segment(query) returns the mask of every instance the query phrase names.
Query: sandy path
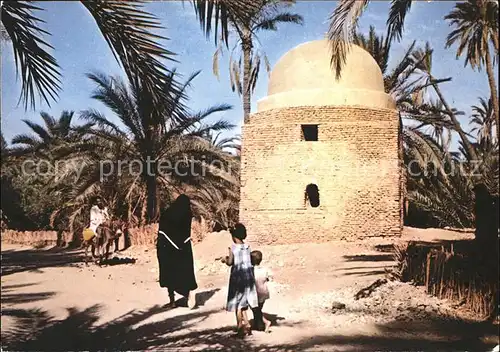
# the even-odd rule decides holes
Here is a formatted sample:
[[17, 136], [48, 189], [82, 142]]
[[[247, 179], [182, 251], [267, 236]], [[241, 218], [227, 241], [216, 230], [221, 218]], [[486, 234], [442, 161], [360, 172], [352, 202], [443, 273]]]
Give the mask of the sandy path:
[[[264, 260], [274, 273], [275, 281], [271, 287], [272, 296], [264, 309], [276, 323], [271, 334], [257, 333], [243, 341], [233, 337], [234, 316], [223, 310], [226, 297], [228, 268], [213, 259], [225, 253], [229, 240], [223, 233], [211, 235], [195, 248], [198, 284], [198, 308], [192, 311], [182, 307], [171, 310], [163, 308], [168, 296], [158, 287], [155, 249], [132, 248], [120, 253], [119, 257], [134, 257], [137, 263], [103, 267], [92, 265], [85, 267], [80, 261], [81, 253], [56, 250], [39, 251], [12, 245], [2, 245], [2, 342], [8, 349], [65, 350], [144, 350], [148, 349], [185, 350], [319, 350], [342, 351], [377, 350], [484, 350], [498, 343], [491, 335], [497, 333], [494, 326], [469, 320], [455, 320], [457, 313], [450, 304], [428, 296], [420, 289], [407, 284], [390, 282], [376, 291], [371, 297], [355, 301], [352, 296], [361, 288], [384, 276], [385, 268], [392, 264], [390, 253], [375, 250], [388, 241], [372, 241], [360, 244], [340, 242], [263, 247]], [[333, 300], [346, 304], [346, 309], [332, 312], [330, 308]]]

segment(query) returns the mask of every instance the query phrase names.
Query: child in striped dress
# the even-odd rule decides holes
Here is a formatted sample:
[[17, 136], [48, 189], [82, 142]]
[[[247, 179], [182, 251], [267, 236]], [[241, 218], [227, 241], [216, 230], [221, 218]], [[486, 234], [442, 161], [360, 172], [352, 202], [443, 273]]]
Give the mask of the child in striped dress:
[[253, 308], [258, 307], [258, 302], [253, 269], [251, 262], [251, 251], [249, 246], [244, 243], [246, 236], [246, 227], [242, 224], [237, 224], [234, 228], [230, 230], [232, 236], [233, 244], [229, 251], [229, 255], [223, 260], [231, 269], [226, 310], [236, 312], [238, 336], [243, 337], [246, 335], [251, 335], [251, 329], [247, 315], [248, 307]]

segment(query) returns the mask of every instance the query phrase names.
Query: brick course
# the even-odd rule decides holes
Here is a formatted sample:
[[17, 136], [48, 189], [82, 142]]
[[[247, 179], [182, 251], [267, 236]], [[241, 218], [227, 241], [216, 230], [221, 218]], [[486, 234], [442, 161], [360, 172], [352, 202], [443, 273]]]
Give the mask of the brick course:
[[[399, 120], [397, 110], [349, 106], [311, 106], [274, 109], [253, 114], [242, 129], [242, 153], [240, 219], [247, 227], [250, 241], [259, 244], [306, 242], [320, 242], [342, 239], [357, 239], [369, 236], [399, 236], [402, 230], [401, 207], [401, 178], [399, 170]], [[305, 200], [305, 188], [311, 182], [319, 187], [320, 207], [312, 208]], [[318, 141], [303, 141], [301, 124], [318, 124]]]

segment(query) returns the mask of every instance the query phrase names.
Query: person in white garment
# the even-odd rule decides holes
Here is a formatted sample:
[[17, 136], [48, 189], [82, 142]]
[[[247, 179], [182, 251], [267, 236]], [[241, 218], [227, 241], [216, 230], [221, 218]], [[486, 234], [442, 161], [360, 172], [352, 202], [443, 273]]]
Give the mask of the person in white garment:
[[103, 206], [102, 198], [98, 197], [96, 198], [95, 199], [94, 204], [91, 209], [90, 212], [90, 224], [89, 228], [94, 232], [96, 236], [100, 236], [99, 235], [97, 230], [102, 223], [109, 219], [109, 216], [107, 208]]
[[251, 252], [251, 264], [253, 265], [255, 282], [258, 300], [258, 307], [252, 308], [253, 313], [254, 317], [254, 328], [257, 330], [263, 330], [266, 332], [270, 332], [271, 322], [265, 318], [262, 311], [265, 301], [270, 298], [268, 283], [272, 278], [272, 274], [269, 269], [264, 267], [260, 265], [262, 261], [262, 252], [256, 250]]

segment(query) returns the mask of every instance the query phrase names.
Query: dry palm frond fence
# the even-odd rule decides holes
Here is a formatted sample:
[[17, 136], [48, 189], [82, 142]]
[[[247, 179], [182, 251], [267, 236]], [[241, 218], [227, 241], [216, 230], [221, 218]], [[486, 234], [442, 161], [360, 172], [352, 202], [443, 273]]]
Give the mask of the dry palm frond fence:
[[[73, 239], [73, 233], [67, 231], [61, 232], [47, 230], [39, 231], [20, 231], [9, 229], [2, 229], [1, 236], [2, 243], [18, 244], [37, 247], [61, 245], [68, 245]], [[156, 242], [158, 227], [157, 223], [148, 225], [126, 229], [127, 241], [129, 245], [154, 245]], [[192, 221], [191, 236], [194, 243], [200, 242], [209, 231], [207, 223], [203, 221]]]
[[454, 301], [482, 317], [491, 317], [498, 314], [498, 295], [499, 277], [498, 262], [493, 258], [481, 254], [476, 249], [475, 244], [470, 241], [463, 241], [444, 244], [435, 244], [411, 242], [404, 246], [396, 247], [395, 256], [398, 264], [392, 274], [404, 282], [412, 282], [416, 285], [424, 285], [428, 293], [442, 299]]
[[72, 235], [69, 231], [61, 232], [47, 230], [33, 231], [20, 231], [9, 229], [2, 229], [1, 236], [1, 242], [4, 243], [26, 245], [37, 247], [57, 245], [63, 243], [68, 243], [71, 241]]
[[[128, 231], [129, 240], [131, 245], [155, 245], [158, 232], [158, 223], [147, 225], [141, 227], [131, 228]], [[197, 243], [201, 241], [208, 232], [210, 232], [208, 227], [205, 222], [193, 221], [191, 228], [191, 236], [193, 243]]]

